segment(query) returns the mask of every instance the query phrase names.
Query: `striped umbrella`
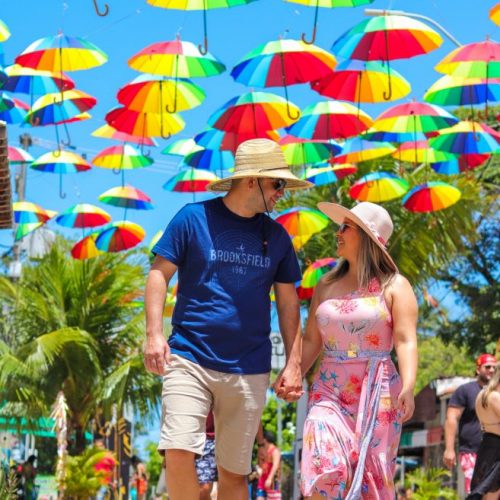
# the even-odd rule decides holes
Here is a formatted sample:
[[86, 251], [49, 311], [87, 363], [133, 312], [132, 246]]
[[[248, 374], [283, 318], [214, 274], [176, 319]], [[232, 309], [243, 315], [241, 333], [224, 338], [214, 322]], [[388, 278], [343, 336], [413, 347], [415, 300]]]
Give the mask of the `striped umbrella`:
[[44, 222], [34, 222], [30, 223], [26, 223], [18, 224], [15, 229], [14, 239], [16, 242], [19, 241], [27, 235], [31, 233], [39, 228], [44, 225]]
[[13, 105], [13, 106], [0, 112], [0, 121], [4, 121], [8, 124], [22, 124], [25, 120], [28, 112], [30, 108], [27, 104], [20, 100], [14, 97], [10, 97], [10, 101]]
[[331, 165], [326, 166], [314, 167], [316, 166], [306, 168], [306, 169], [301, 178], [305, 179], [311, 182], [316, 186], [320, 186], [329, 184], [337, 182], [339, 179], [334, 172]]
[[314, 164], [326, 161], [334, 154], [339, 152], [341, 148], [338, 144], [332, 141], [328, 142], [312, 141], [306, 140], [289, 135], [280, 139], [279, 143], [283, 150], [287, 164], [294, 166], [302, 166], [308, 164]]
[[498, 26], [500, 26], [500, 2], [496, 3], [493, 7], [492, 6], [489, 12], [489, 17], [492, 21], [494, 23]]
[[423, 213], [428, 212], [432, 212], [444, 209], [458, 202], [461, 196], [461, 191], [457, 188], [449, 184], [438, 181], [426, 183], [415, 187], [407, 193], [403, 200], [403, 206], [410, 211]]
[[56, 222], [62, 226], [72, 228], [88, 228], [101, 226], [110, 222], [112, 217], [107, 212], [96, 206], [91, 204], [81, 203], [83, 204], [77, 204], [71, 207], [56, 217]]
[[487, 154], [473, 154], [469, 155], [456, 156], [455, 154], [453, 159], [442, 162], [431, 163], [431, 166], [434, 171], [440, 174], [447, 175], [456, 175], [466, 171], [471, 170], [481, 165], [489, 159], [491, 155]]
[[445, 162], [456, 159], [455, 155], [434, 149], [430, 146], [428, 141], [423, 141], [409, 142], [401, 144], [398, 148], [392, 155], [395, 158], [401, 161], [413, 163], [422, 163], [426, 164], [440, 162]]
[[318, 283], [323, 275], [330, 271], [336, 265], [336, 261], [334, 258], [326, 257], [315, 261], [306, 268], [299, 286], [297, 289], [297, 293], [302, 300], [311, 300], [315, 287]]
[[161, 152], [163, 154], [183, 157], [188, 154], [205, 149], [196, 143], [194, 139], [180, 139], [171, 143], [164, 148]]
[[200, 146], [211, 149], [215, 149], [228, 150], [235, 154], [238, 145], [247, 140], [258, 138], [267, 138], [277, 142], [280, 138], [279, 133], [274, 130], [259, 130], [246, 133], [237, 133], [219, 130], [212, 128], [208, 128], [194, 137], [194, 141]]
[[420, 140], [424, 140], [427, 138], [425, 134], [420, 132], [414, 133], [408, 133], [388, 132], [376, 130], [375, 128], [371, 128], [363, 134], [363, 139], [370, 141], [393, 142], [398, 143], [402, 143], [410, 141]]
[[62, 90], [69, 90], [74, 89], [75, 83], [72, 79], [65, 75], [61, 75], [50, 71], [44, 71], [18, 65], [18, 63], [4, 68], [8, 78], [3, 90], [20, 93], [24, 93], [32, 96], [43, 95], [49, 93], [55, 93]]
[[355, 174], [357, 171], [357, 166], [352, 164], [347, 163], [345, 164], [334, 164], [332, 168], [333, 171], [339, 180], [343, 179], [345, 177]]
[[361, 201], [382, 202], [387, 201], [401, 197], [408, 191], [409, 187], [408, 182], [392, 173], [383, 171], [379, 171], [368, 174], [360, 178], [349, 190], [349, 196], [354, 199]]
[[131, 186], [117, 186], [119, 187], [112, 188], [101, 194], [98, 198], [100, 202], [127, 209], [145, 210], [149, 210], [154, 208], [149, 197], [143, 192], [138, 189]]
[[212, 172], [203, 169], [189, 168], [190, 169], [183, 170], [171, 178], [163, 185], [163, 189], [174, 192], [187, 192], [191, 193], [202, 192], [206, 192], [207, 185], [219, 178]]
[[93, 258], [103, 253], [96, 246], [95, 240], [98, 233], [93, 233], [88, 235], [80, 240], [73, 246], [71, 250], [71, 254], [74, 259], [84, 260], [88, 259]]
[[31, 163], [34, 159], [27, 151], [19, 147], [8, 146], [8, 160], [11, 165], [23, 164], [26, 163]]
[[152, 138], [136, 136], [121, 132], [117, 130], [113, 127], [107, 123], [92, 132], [92, 136], [108, 139], [112, 139], [126, 143], [130, 143], [139, 145], [144, 146], [158, 146], [158, 143]]
[[0, 65], [0, 88], [3, 88], [6, 83], [8, 79], [8, 77], [6, 73], [4, 68]]
[[0, 20], [0, 42], [4, 42], [9, 38], [11, 34], [7, 26], [4, 22]]
[[44, 223], [56, 215], [58, 213], [53, 211], [44, 209], [35, 203], [24, 201], [13, 202], [14, 222], [17, 224], [40, 223]]
[[231, 170], [234, 166], [234, 154], [230, 151], [219, 150], [215, 149], [202, 148], [184, 155], [183, 164], [194, 168], [214, 171], [220, 171], [222, 176], [223, 170]]
[[140, 243], [145, 237], [145, 231], [140, 225], [127, 221], [118, 221], [111, 223], [98, 232], [95, 238], [95, 245], [98, 250], [106, 252], [120, 252], [134, 247]]
[[345, 163], [357, 163], [371, 160], [392, 154], [396, 149], [393, 145], [388, 142], [384, 142], [368, 141], [364, 140], [360, 137], [355, 137], [345, 141], [340, 152], [334, 156], [333, 161], [340, 164]]

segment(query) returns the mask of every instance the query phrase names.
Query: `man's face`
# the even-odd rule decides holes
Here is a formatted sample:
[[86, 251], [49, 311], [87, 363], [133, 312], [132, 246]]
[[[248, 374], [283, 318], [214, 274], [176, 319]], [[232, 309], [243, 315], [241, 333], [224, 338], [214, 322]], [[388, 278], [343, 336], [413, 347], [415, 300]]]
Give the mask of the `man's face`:
[[487, 384], [491, 378], [495, 370], [496, 365], [497, 364], [492, 362], [488, 362], [478, 367], [476, 372], [479, 379], [483, 384]]
[[[257, 204], [262, 208], [259, 212], [267, 211], [272, 212], [276, 204], [284, 194], [286, 186], [286, 180], [279, 178], [259, 178], [256, 180], [263, 192], [257, 186], [256, 195]], [[264, 199], [265, 201], [265, 207], [264, 204]]]

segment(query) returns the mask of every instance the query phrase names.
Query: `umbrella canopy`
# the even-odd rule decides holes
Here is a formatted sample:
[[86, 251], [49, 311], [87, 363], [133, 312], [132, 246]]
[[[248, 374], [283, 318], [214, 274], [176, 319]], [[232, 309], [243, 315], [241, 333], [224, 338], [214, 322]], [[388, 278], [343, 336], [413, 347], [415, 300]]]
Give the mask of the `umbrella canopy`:
[[19, 147], [8, 146], [8, 160], [11, 165], [22, 164], [27, 163], [31, 163], [34, 159], [27, 151]]
[[279, 142], [283, 150], [287, 164], [295, 166], [302, 166], [308, 164], [313, 164], [322, 162], [328, 159], [334, 154], [339, 152], [341, 148], [337, 143], [331, 142], [310, 141], [292, 136], [284, 136]]
[[18, 224], [15, 230], [14, 239], [16, 242], [20, 240], [30, 233], [36, 230], [45, 224], [43, 223], [45, 222], [34, 222], [30, 223], [24, 223]]
[[32, 96], [37, 95], [43, 95], [49, 93], [54, 93], [63, 90], [72, 90], [75, 86], [75, 82], [67, 76], [58, 74], [51, 71], [42, 71], [27, 67], [23, 67], [16, 64], [5, 68], [8, 79], [3, 88], [8, 91], [27, 94]]
[[28, 46], [14, 61], [18, 65], [35, 69], [56, 72], [85, 70], [94, 67], [99, 66], [107, 62], [107, 55], [92, 43], [82, 38], [76, 37], [72, 37], [59, 33], [58, 35], [39, 39]]
[[[311, 83], [311, 89], [326, 97], [358, 103], [373, 103], [401, 99], [410, 93], [411, 87], [408, 81], [392, 68], [387, 69], [385, 65], [377, 61], [346, 60], [341, 63], [325, 77]], [[384, 95], [388, 95], [390, 78], [392, 89], [390, 99], [385, 99]]]
[[203, 169], [190, 168], [180, 172], [170, 179], [162, 186], [164, 190], [176, 192], [187, 192], [191, 193], [200, 192], [206, 192], [207, 185], [219, 178], [213, 173], [207, 170]]
[[392, 154], [396, 149], [393, 145], [388, 142], [384, 142], [368, 141], [364, 140], [360, 137], [355, 137], [345, 141], [339, 153], [334, 156], [333, 161], [336, 163], [355, 163], [377, 159]]
[[184, 129], [185, 123], [181, 116], [175, 113], [168, 114], [152, 113], [145, 113], [128, 109], [123, 107], [119, 107], [112, 110], [106, 114], [105, 119], [109, 125], [118, 130], [135, 136], [144, 137], [157, 137], [168, 138]]
[[5, 92], [1, 92], [0, 95], [0, 112], [6, 111], [11, 109], [15, 107], [15, 103], [13, 99], [7, 94]]
[[30, 109], [29, 106], [22, 101], [13, 97], [9, 97], [9, 103], [14, 105], [13, 106], [0, 112], [0, 121], [4, 121], [9, 124], [19, 124], [23, 123], [26, 117], [28, 110]]
[[60, 225], [71, 228], [88, 228], [101, 226], [111, 221], [111, 217], [107, 212], [96, 206], [91, 204], [76, 204], [57, 216], [55, 220]]
[[8, 79], [8, 77], [6, 73], [4, 68], [0, 65], [0, 88], [2, 88], [4, 86]]
[[145, 74], [139, 76], [119, 90], [117, 96], [118, 101], [126, 107], [135, 111], [146, 112], [160, 113], [173, 109], [178, 112], [194, 108], [200, 105], [204, 100], [206, 96], [205, 92], [197, 85], [186, 79], [173, 80], [157, 75], [149, 75]]
[[297, 118], [290, 118], [291, 113], [296, 117], [300, 116], [300, 110], [295, 105], [284, 99], [274, 94], [265, 92], [250, 92], [239, 96], [235, 97], [222, 106], [222, 107], [210, 116], [207, 122], [211, 127], [221, 130], [230, 132], [257, 135], [258, 131], [263, 131], [272, 130], [287, 126], [294, 122]]
[[472, 105], [500, 101], [500, 78], [483, 79], [479, 78], [463, 78], [446, 75], [433, 84], [424, 95], [424, 100], [430, 103], [447, 106]]
[[100, 202], [119, 207], [128, 209], [147, 210], [154, 208], [149, 197], [143, 192], [131, 186], [121, 186], [112, 188], [101, 194], [98, 198]]
[[326, 258], [318, 259], [308, 266], [304, 272], [300, 285], [297, 289], [297, 292], [300, 298], [304, 300], [308, 300], [312, 298], [314, 288], [318, 283], [322, 276], [332, 269], [336, 264], [336, 259], [329, 257]]
[[339, 179], [335, 173], [330, 165], [326, 166], [316, 167], [310, 167], [306, 168], [305, 172], [301, 177], [311, 182], [316, 186], [320, 186], [329, 184], [337, 182]]
[[154, 139], [150, 138], [131, 135], [117, 130], [109, 124], [104, 124], [104, 125], [93, 131], [91, 135], [97, 137], [125, 142], [129, 143], [138, 144], [142, 146], [157, 146], [158, 144]]
[[0, 20], [0, 42], [4, 42], [9, 38], [11, 34], [7, 26], [4, 22]]
[[196, 143], [194, 139], [180, 139], [171, 143], [164, 148], [161, 153], [167, 155], [180, 156], [184, 157], [188, 154], [205, 149]]
[[437, 181], [435, 182], [429, 182], [415, 187], [409, 191], [403, 200], [404, 207], [410, 211], [423, 213], [428, 212], [432, 212], [444, 209], [458, 202], [461, 196], [461, 192], [458, 188], [446, 183]]
[[95, 245], [97, 249], [106, 252], [118, 252], [132, 248], [139, 244], [145, 238], [145, 232], [143, 228], [137, 224], [126, 221], [119, 221], [111, 223], [96, 234]]
[[379, 131], [374, 128], [371, 128], [363, 134], [363, 139], [371, 141], [391, 142], [400, 143], [411, 141], [420, 140], [424, 140], [427, 138], [425, 134], [420, 132], [414, 133], [403, 133], [393, 132]]
[[242, 133], [238, 133], [225, 131], [209, 128], [193, 137], [196, 144], [205, 148], [227, 150], [235, 153], [239, 144], [248, 140], [256, 138], [267, 138], [277, 142], [280, 138], [279, 133], [274, 130], [260, 130]]
[[106, 148], [97, 154], [92, 160], [93, 164], [98, 167], [110, 169], [133, 169], [145, 167], [152, 165], [155, 161], [153, 159], [144, 155], [134, 147], [129, 145], [119, 145]]
[[52, 151], [42, 155], [30, 164], [30, 168], [40, 171], [59, 174], [76, 173], [91, 170], [91, 165], [78, 154], [68, 151]]
[[346, 138], [358, 135], [372, 126], [373, 120], [363, 111], [350, 104], [336, 101], [321, 101], [306, 107], [302, 112], [301, 118], [291, 126], [286, 129], [288, 133], [295, 136], [307, 139], [312, 139], [326, 141], [337, 138]]
[[498, 26], [500, 26], [500, 2], [499, 2], [492, 7], [489, 12], [489, 18]]
[[279, 213], [275, 220], [283, 226], [291, 237], [299, 237], [310, 236], [322, 230], [328, 225], [329, 221], [328, 217], [318, 210], [305, 207], [292, 207], [294, 208], [287, 209]]
[[94, 233], [87, 236], [80, 240], [73, 246], [71, 250], [71, 254], [74, 259], [84, 260], [88, 259], [93, 258], [103, 253], [96, 246], [95, 242], [96, 234]]
[[389, 172], [380, 171], [371, 173], [360, 178], [349, 190], [349, 195], [354, 199], [361, 201], [382, 202], [398, 198], [404, 195], [408, 191], [409, 186], [407, 181]]
[[457, 157], [455, 154], [453, 159], [442, 162], [431, 163], [432, 169], [438, 173], [444, 175], [456, 175], [466, 171], [471, 170], [483, 164], [491, 156], [488, 154], [473, 154], [469, 155], [462, 155]]
[[13, 202], [14, 221], [16, 224], [39, 223], [44, 223], [46, 222], [57, 214], [57, 212], [43, 209], [43, 208], [35, 203], [24, 201]]
[[186, 155], [183, 160], [183, 164], [194, 168], [216, 171], [220, 171], [232, 169], [234, 166], [234, 154], [230, 151], [219, 150], [215, 149], [202, 148]]
[[423, 141], [409, 142], [401, 144], [398, 148], [392, 155], [395, 158], [401, 161], [413, 163], [424, 163], [426, 164], [440, 162], [445, 162], [456, 159], [455, 155], [434, 149], [430, 146], [428, 140]]
[[347, 163], [345, 164], [334, 164], [332, 168], [333, 171], [339, 180], [343, 179], [343, 178], [356, 173], [357, 169], [356, 165], [355, 165]]

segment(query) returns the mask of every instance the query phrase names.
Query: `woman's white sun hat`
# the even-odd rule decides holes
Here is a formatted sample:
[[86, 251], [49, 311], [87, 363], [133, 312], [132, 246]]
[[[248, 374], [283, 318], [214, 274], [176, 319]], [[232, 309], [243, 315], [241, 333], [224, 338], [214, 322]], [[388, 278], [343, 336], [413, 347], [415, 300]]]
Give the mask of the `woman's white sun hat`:
[[393, 231], [393, 223], [387, 210], [379, 205], [369, 202], [362, 202], [358, 204], [351, 209], [349, 209], [338, 204], [326, 202], [321, 202], [317, 205], [320, 210], [337, 224], [340, 225], [347, 219], [353, 222], [363, 230], [377, 245], [386, 255], [394, 265], [397, 269], [397, 267], [387, 250], [387, 243]]
[[250, 177], [263, 178], [278, 178], [287, 180], [286, 188], [294, 190], [302, 189], [313, 187], [313, 184], [305, 180], [301, 180], [292, 173], [287, 163], [283, 152], [280, 146], [275, 142], [269, 139], [261, 138], [248, 140], [240, 144], [236, 150], [234, 171], [231, 176], [213, 182], [208, 185], [207, 189], [211, 191], [223, 192], [229, 190], [233, 179], [237, 179]]

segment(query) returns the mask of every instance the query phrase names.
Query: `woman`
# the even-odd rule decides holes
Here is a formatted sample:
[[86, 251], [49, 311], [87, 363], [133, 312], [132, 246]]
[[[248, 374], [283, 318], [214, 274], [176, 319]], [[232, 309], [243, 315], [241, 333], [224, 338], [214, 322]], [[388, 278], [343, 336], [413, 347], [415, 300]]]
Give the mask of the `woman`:
[[276, 445], [276, 437], [274, 433], [270, 431], [265, 431], [263, 435], [264, 437], [264, 447], [262, 460], [259, 460], [261, 471], [257, 487], [257, 500], [264, 500], [271, 497], [275, 498], [279, 496], [281, 498], [279, 491], [279, 471], [281, 459], [281, 455], [280, 451]]
[[[402, 423], [410, 418], [414, 409], [414, 389], [417, 365], [416, 328], [418, 310], [415, 295], [408, 281], [398, 273], [397, 267], [385, 248], [394, 227], [386, 210], [375, 204], [364, 202], [350, 209], [331, 203], [319, 203], [318, 208], [340, 226], [337, 232], [337, 254], [339, 258], [336, 267], [322, 278], [314, 293], [303, 343], [302, 370], [305, 375], [322, 350], [321, 363], [311, 386], [308, 413], [304, 427], [301, 483], [303, 495], [311, 499], [367, 499], [394, 500], [395, 494], [393, 478]], [[397, 353], [400, 376], [391, 360], [393, 344]]]
[[484, 433], [482, 439], [478, 452], [476, 463], [471, 483], [471, 492], [467, 498], [469, 500], [498, 500], [500, 497], [500, 364], [497, 364], [494, 373], [487, 386], [480, 391], [477, 397], [475, 406], [477, 415]]
[[134, 455], [131, 458], [131, 463], [134, 470], [132, 481], [132, 485], [135, 490], [136, 494], [136, 500], [145, 500], [148, 488], [148, 477], [145, 465], [138, 456]]

